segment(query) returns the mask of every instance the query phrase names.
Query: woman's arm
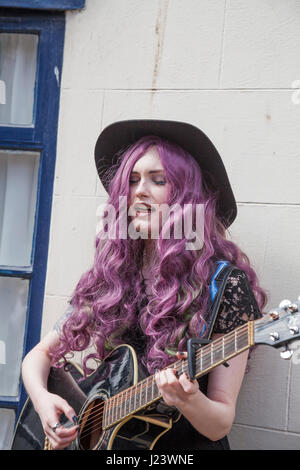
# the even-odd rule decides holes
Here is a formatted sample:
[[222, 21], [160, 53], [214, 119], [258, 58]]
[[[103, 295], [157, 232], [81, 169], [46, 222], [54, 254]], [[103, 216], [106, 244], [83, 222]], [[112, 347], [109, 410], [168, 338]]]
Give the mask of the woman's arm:
[[67, 429], [60, 427], [54, 432], [52, 428], [59, 420], [60, 415], [64, 413], [71, 422], [75, 415], [73, 408], [63, 399], [59, 396], [48, 392], [47, 388], [47, 384], [50, 368], [50, 363], [49, 348], [57, 345], [59, 341], [59, 337], [57, 331], [51, 331], [24, 358], [22, 365], [22, 376], [24, 385], [36, 411], [39, 415], [45, 432], [49, 439], [51, 444], [54, 449], [60, 449], [66, 447], [75, 439], [77, 431], [77, 426]]
[[[248, 350], [228, 361], [229, 367], [225, 367], [221, 365], [212, 370], [209, 375], [207, 396], [202, 393], [196, 380], [191, 382], [185, 373], [177, 378], [172, 367], [162, 371], [156, 375], [156, 381], [164, 400], [168, 405], [177, 407], [186, 418], [199, 432], [213, 441], [219, 440], [228, 434], [234, 421], [236, 403], [238, 395], [244, 375], [248, 356]], [[213, 335], [212, 340], [222, 336], [221, 334]]]

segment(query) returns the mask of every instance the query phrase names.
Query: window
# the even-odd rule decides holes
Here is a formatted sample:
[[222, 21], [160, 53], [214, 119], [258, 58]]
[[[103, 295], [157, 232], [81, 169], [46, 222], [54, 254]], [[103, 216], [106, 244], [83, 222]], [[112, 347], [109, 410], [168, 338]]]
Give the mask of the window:
[[[24, 356], [40, 339], [40, 332], [46, 272], [56, 150], [56, 143], [65, 23], [64, 12], [38, 12], [0, 8], [0, 326], [0, 449], [10, 448], [14, 425], [26, 399], [26, 394], [20, 379], [21, 362]], [[10, 5], [25, 3], [29, 4], [32, 2], [10, 1]], [[0, 6], [6, 3], [0, 1]]]

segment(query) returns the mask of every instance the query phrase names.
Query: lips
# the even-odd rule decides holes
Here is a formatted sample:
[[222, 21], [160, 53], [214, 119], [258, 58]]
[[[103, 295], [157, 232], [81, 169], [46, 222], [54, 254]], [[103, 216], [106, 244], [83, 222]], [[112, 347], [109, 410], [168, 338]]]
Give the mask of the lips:
[[133, 207], [136, 213], [150, 213], [155, 211], [155, 210], [150, 204], [144, 203], [136, 203]]

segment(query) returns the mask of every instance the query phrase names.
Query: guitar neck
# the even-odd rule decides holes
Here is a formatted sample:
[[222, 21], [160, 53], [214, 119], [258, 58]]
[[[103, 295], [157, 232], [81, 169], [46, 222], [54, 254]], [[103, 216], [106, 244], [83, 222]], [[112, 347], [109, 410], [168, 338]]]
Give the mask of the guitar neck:
[[[195, 353], [195, 377], [198, 378], [203, 375], [207, 374], [210, 370], [245, 351], [254, 345], [254, 321], [249, 321], [244, 325], [201, 348]], [[154, 376], [152, 375], [112, 397], [105, 402], [103, 425], [103, 429], [107, 429], [121, 421], [128, 416], [133, 414], [149, 406], [153, 403], [161, 398]], [[181, 360], [174, 363], [170, 366], [176, 370], [178, 374], [188, 373], [188, 360]]]

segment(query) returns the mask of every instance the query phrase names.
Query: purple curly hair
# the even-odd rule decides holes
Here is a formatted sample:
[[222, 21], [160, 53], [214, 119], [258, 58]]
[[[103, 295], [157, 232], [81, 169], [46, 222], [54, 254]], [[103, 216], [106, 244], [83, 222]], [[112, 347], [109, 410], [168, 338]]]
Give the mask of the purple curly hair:
[[246, 254], [235, 244], [226, 238], [226, 230], [221, 220], [216, 216], [217, 192], [212, 190], [208, 183], [210, 176], [203, 174], [194, 158], [180, 147], [171, 142], [156, 136], [147, 136], [140, 139], [121, 154], [117, 163], [108, 176], [110, 183], [108, 204], [113, 205], [116, 211], [116, 226], [120, 224], [119, 196], [129, 197], [129, 176], [137, 160], [143, 156], [149, 147], [156, 146], [170, 186], [168, 205], [179, 204], [182, 208], [184, 204], [202, 204], [204, 208], [204, 243], [201, 250], [186, 250], [186, 238], [176, 239], [172, 236], [168, 239], [163, 236], [164, 225], [156, 242], [157, 262], [154, 268], [153, 277], [157, 281], [152, 286], [152, 296], [148, 304], [138, 312], [143, 293], [141, 287], [141, 273], [144, 239], [120, 238], [113, 239], [104, 237], [105, 227], [96, 235], [94, 265], [80, 279], [71, 297], [72, 313], [63, 324], [58, 347], [51, 350], [52, 365], [58, 367], [66, 364], [66, 354], [73, 351], [84, 351], [92, 342], [95, 346], [97, 353], [88, 355], [84, 358], [83, 367], [85, 374], [90, 372], [86, 362], [92, 357], [103, 359], [107, 353], [123, 341], [124, 335], [139, 321], [142, 329], [148, 338], [147, 350], [142, 361], [150, 374], [168, 365], [176, 360], [175, 351], [185, 351], [187, 338], [199, 336], [206, 321], [206, 314], [209, 298], [209, 282], [217, 260], [227, 260], [246, 273], [260, 309], [265, 306], [267, 298], [265, 292], [260, 288], [256, 274]]

